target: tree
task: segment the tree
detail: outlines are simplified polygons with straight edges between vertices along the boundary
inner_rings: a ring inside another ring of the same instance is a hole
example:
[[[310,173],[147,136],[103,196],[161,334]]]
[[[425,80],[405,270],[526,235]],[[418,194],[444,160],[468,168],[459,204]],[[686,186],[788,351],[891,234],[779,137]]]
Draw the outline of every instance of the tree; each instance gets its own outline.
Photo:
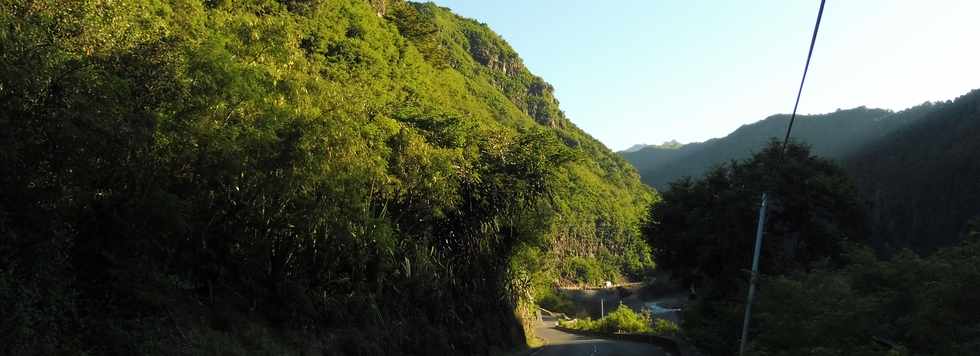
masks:
[[[426,60],[438,68],[446,68],[449,60],[448,53],[442,44],[438,36],[439,30],[433,19],[434,15],[424,6],[414,4],[399,0],[391,3],[384,16],[389,19],[396,25],[401,35],[413,43]]]
[[[809,270],[817,262],[840,255],[844,241],[863,239],[865,231],[863,210],[850,179],[834,163],[811,154],[808,146],[793,143],[788,145],[784,154],[778,142],[773,141],[750,159],[718,166],[700,180],[686,178],[673,183],[662,195],[663,200],[651,206],[648,221],[643,229],[658,265],[672,271],[675,277],[688,283],[712,285],[718,293],[727,294],[737,289],[740,272],[751,264],[757,208],[762,192],[770,192],[770,204],[760,270],[766,274],[781,274],[798,270]]]

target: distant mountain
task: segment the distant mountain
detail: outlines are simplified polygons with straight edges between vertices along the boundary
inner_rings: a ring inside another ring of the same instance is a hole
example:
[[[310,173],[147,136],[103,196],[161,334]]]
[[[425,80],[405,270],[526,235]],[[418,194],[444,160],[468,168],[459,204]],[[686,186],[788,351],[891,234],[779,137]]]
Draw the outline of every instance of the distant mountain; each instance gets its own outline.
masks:
[[[619,152],[626,152],[626,153],[639,151],[640,150],[648,146],[650,146],[646,144],[635,144],[624,150]]]
[[[980,91],[976,90],[953,101],[927,103],[898,112],[862,107],[820,115],[798,116],[792,139],[812,145],[813,153],[839,161],[854,178],[871,211],[872,240],[877,246],[909,247],[919,250],[928,250],[957,242],[969,219],[980,215]],[[743,126],[724,137],[670,149],[648,146],[635,152],[620,152],[624,158],[635,165],[644,182],[660,190],[667,189],[670,182],[687,176],[698,177],[713,166],[735,159],[742,159],[759,150],[771,139],[781,139],[788,123],[788,115],[775,115],[755,123]]]
[[[633,145],[626,149],[618,152],[619,154],[631,153],[640,151],[644,149],[676,149],[684,146],[685,144],[681,143],[676,140],[670,140],[663,143],[659,145],[641,144],[637,144]]]
[[[644,182],[658,189],[666,189],[669,182],[688,176],[699,176],[713,166],[734,159],[743,159],[760,149],[772,138],[781,138],[784,134],[790,115],[773,115],[761,121],[740,127],[726,137],[669,148],[648,146],[636,152],[620,153],[638,169]],[[861,107],[827,114],[798,116],[792,139],[812,145],[815,154],[834,159],[840,159],[853,152],[867,142],[876,140],[890,132],[915,120],[929,104],[897,113],[886,110]]]
[[[671,141],[666,141],[660,145],[651,145],[651,147],[661,148],[664,149],[675,149],[683,146],[685,145],[675,140],[669,140]]]

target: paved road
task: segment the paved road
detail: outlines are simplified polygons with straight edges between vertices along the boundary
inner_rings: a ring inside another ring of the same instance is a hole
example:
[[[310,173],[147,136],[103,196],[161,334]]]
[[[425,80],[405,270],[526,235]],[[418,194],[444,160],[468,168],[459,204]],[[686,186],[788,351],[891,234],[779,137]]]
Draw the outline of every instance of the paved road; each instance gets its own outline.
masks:
[[[536,335],[545,341],[546,345],[531,351],[528,355],[537,356],[666,356],[669,355],[655,345],[625,341],[601,339],[561,332],[553,328],[554,321],[547,317],[544,323],[540,323],[535,329]]]

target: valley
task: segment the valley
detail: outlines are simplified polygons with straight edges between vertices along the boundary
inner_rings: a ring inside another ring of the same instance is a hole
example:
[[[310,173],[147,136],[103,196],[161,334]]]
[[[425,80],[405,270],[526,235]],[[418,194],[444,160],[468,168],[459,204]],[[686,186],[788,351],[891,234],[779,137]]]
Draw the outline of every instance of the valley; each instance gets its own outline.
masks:
[[[705,142],[639,145],[614,153],[626,138],[698,137],[666,130],[693,109],[755,110],[751,95],[731,96],[731,82],[757,75],[737,87],[764,97],[785,72],[772,59],[788,48],[803,9],[794,1],[744,10],[706,2],[564,3],[415,2],[402,0],[35,0],[0,0],[0,355],[585,355],[733,355],[745,344],[746,355],[980,355],[980,90],[899,110],[860,107],[798,117],[789,142],[779,142],[791,116],[775,114]],[[941,69],[961,58],[938,45],[945,34],[925,59],[943,58]],[[825,89],[811,103],[837,98],[849,87]],[[856,25],[890,18],[865,15]],[[503,14],[491,27],[483,14]],[[746,298],[750,284],[757,287],[757,299]],[[903,66],[902,74],[928,72]],[[850,52],[833,58],[867,58]]]

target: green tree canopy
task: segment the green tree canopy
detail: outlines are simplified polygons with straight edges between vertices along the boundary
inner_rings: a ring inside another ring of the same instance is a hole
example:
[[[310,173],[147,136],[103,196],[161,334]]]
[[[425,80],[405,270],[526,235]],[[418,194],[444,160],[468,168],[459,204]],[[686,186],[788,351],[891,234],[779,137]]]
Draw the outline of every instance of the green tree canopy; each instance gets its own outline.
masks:
[[[844,242],[863,239],[865,231],[862,208],[852,183],[840,168],[830,161],[812,155],[808,147],[800,144],[789,144],[784,154],[778,142],[774,141],[750,159],[717,166],[700,180],[686,178],[671,184],[670,189],[662,193],[662,200],[651,207],[643,232],[651,245],[658,265],[673,272],[674,276],[690,283],[707,282],[722,291],[734,291],[743,269],[750,267],[760,195],[769,191],[769,206],[760,272],[767,274],[781,274],[796,270],[807,270],[821,260],[839,255]]]
[[[528,310],[535,281],[561,278],[555,263],[563,256],[606,256],[603,266],[616,272],[650,268],[649,250],[637,232],[643,209],[654,196],[628,164],[563,117],[549,85],[524,68],[517,53],[486,26],[434,5],[391,0],[106,1],[0,0],[0,305],[0,344],[12,353],[67,354],[296,354],[307,345],[323,354],[482,354],[492,347],[512,347],[525,341],[518,315]]]

